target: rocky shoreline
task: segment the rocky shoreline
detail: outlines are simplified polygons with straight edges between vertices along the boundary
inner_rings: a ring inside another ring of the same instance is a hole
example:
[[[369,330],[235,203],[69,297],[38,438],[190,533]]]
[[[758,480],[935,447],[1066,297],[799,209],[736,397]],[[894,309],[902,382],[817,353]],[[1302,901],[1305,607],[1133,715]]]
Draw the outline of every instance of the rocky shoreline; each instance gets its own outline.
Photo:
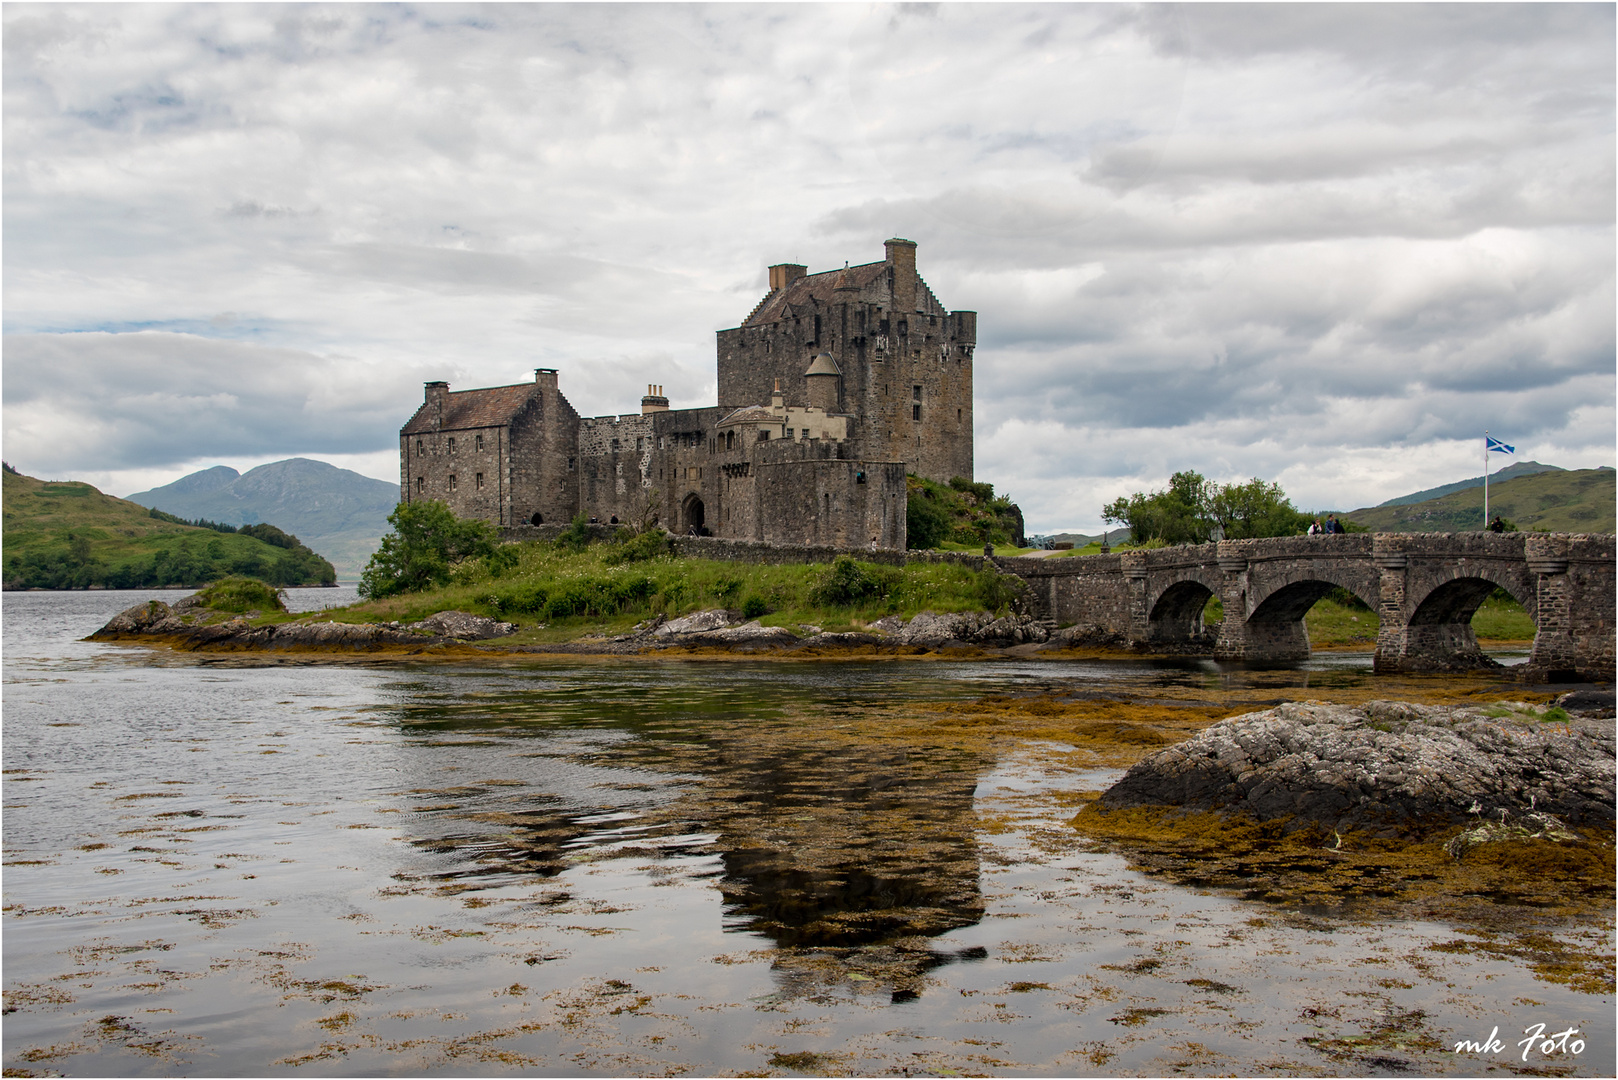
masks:
[[[1234,815],[1260,822],[1281,821],[1289,831],[1311,826],[1339,833],[1358,830],[1384,836],[1417,836],[1458,825],[1555,832],[1566,825],[1611,825],[1614,820],[1615,735],[1612,691],[1566,694],[1554,708],[1507,701],[1490,706],[1432,706],[1381,700],[1354,706],[1298,701],[1226,720],[1138,762],[1096,801],[1099,811],[1166,808]]]
[[[712,608],[670,620],[657,616],[618,636],[539,644],[500,643],[519,629],[516,625],[464,612],[441,612],[415,623],[340,623],[312,616],[285,623],[255,624],[256,611],[224,618],[190,596],[172,605],[154,599],[127,609],[90,636],[90,640],[156,643],[191,651],[342,651],[417,650],[451,646],[469,646],[492,652],[633,655],[684,649],[716,649],[746,653],[851,650],[908,655],[941,650],[1030,651],[1114,644],[1076,627],[1054,633],[1028,615],[975,612],[943,614],[925,610],[908,621],[892,615],[873,624],[869,633],[827,633],[817,626],[801,625],[797,631],[744,619],[739,611]]]

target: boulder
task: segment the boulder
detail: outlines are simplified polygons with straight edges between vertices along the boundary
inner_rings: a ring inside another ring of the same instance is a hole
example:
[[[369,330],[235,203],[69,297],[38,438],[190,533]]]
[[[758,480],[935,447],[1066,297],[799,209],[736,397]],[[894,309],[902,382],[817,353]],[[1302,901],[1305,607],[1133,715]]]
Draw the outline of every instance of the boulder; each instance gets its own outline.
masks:
[[[692,643],[736,644],[789,644],[798,642],[798,637],[784,627],[764,627],[757,619],[740,626],[714,630],[688,635]]]
[[[164,634],[183,628],[184,624],[169,605],[161,601],[151,600],[128,608],[114,617],[93,636],[127,634]]]
[[[1461,823],[1475,825],[1538,812],[1575,824],[1613,821],[1615,734],[1611,724],[1585,719],[1548,723],[1534,706],[1506,702],[1492,707],[1448,707],[1375,700],[1358,706],[1297,702],[1227,720],[1137,763],[1097,801],[1103,809],[1157,806],[1240,813],[1259,820],[1290,819],[1292,827],[1315,824],[1342,831],[1361,828],[1396,834]]]
[[[655,637],[666,637],[712,631],[729,626],[733,620],[730,613],[722,609],[708,609],[665,622],[655,628],[652,632]]]
[[[872,624],[872,628],[887,635],[889,641],[900,644],[937,648],[950,643],[995,646],[1009,646],[1047,641],[1049,634],[1045,627],[1028,615],[1009,614],[997,617],[987,612],[972,612],[945,614],[923,610],[907,623],[895,616],[886,617]]]
[[[481,640],[509,635],[516,631],[516,625],[460,611],[443,611],[410,625],[409,629],[459,640]]]

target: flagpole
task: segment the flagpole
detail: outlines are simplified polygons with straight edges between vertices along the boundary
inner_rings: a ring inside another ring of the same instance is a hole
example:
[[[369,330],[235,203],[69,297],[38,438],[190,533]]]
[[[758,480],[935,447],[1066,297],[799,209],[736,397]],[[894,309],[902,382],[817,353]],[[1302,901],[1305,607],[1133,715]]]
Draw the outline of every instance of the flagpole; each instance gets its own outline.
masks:
[[[1483,529],[1487,531],[1489,523],[1489,490],[1489,435],[1486,428],[1485,435],[1485,461]]]

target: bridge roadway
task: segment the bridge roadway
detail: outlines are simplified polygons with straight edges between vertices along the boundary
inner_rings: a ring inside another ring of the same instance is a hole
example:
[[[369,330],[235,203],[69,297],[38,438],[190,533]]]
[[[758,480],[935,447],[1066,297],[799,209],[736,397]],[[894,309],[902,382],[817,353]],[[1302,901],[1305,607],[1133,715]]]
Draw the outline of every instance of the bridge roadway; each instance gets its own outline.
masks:
[[[1615,654],[1615,539],[1613,534],[1476,533],[1346,534],[1232,541],[1070,558],[996,559],[996,565],[1028,581],[1033,608],[1045,619],[1124,636],[1133,646],[1159,652],[1212,652],[1217,658],[1255,662],[1283,662],[1308,658],[1311,649],[1302,616],[1333,588],[1342,588],[1365,602],[1381,619],[1373,666],[1378,673],[1454,670],[1488,666],[1470,625],[1472,615],[1497,586],[1521,603],[1537,627],[1532,652],[1522,676],[1552,681],[1613,679]],[[1222,599],[1225,615],[1214,636],[1202,624],[1203,607],[1213,595]]]

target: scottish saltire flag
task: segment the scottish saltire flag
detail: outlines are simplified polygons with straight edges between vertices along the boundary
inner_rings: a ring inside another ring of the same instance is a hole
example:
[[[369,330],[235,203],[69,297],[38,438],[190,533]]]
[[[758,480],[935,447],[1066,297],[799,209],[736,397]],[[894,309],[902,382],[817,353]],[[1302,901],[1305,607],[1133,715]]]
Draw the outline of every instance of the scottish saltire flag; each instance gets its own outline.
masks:
[[[1501,452],[1509,454],[1514,454],[1514,447],[1492,437],[1486,436],[1486,452]]]

